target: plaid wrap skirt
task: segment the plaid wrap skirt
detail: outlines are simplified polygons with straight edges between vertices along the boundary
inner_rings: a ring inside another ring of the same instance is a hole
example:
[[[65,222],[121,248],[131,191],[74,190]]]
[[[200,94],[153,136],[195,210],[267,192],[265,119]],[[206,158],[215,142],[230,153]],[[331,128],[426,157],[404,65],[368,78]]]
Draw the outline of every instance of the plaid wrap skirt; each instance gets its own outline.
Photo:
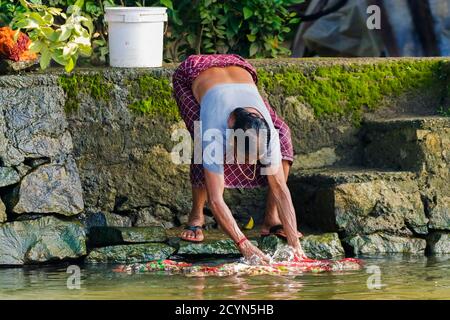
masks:
[[[172,78],[173,82],[174,96],[179,108],[182,117],[193,139],[194,135],[194,122],[200,120],[200,106],[193,94],[191,87],[192,83],[201,72],[209,68],[214,67],[240,66],[248,71],[257,85],[258,79],[256,69],[248,62],[237,54],[214,54],[202,55],[192,55],[180,64],[174,73]],[[267,176],[259,174],[261,168],[257,168],[257,173],[254,179],[247,178],[253,176],[254,165],[240,165],[240,169],[237,164],[224,164],[224,184],[225,188],[253,188],[267,185]],[[275,127],[279,132],[280,143],[282,159],[291,162],[293,161],[293,149],[290,130],[286,123],[279,117],[269,104],[267,100],[263,98],[265,104],[268,109]],[[196,164],[192,163],[190,169],[190,176],[191,182],[194,187],[204,187],[204,172],[202,164]]]

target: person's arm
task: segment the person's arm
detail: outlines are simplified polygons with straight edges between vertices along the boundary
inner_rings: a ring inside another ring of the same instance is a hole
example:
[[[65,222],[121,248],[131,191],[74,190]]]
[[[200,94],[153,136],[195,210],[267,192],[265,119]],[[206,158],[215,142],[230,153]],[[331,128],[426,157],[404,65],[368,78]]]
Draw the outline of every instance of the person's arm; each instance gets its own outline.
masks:
[[[223,175],[211,172],[204,168],[205,176],[205,181],[208,197],[208,202],[211,209],[217,222],[227,235],[236,243],[237,243],[246,237],[239,228],[229,208],[223,199],[224,185],[224,179]],[[264,261],[268,260],[267,256],[266,256],[248,240],[239,243],[238,247],[243,256],[249,259],[255,255],[259,257]]]
[[[285,233],[286,233],[288,245],[294,249],[299,258],[305,258],[306,256],[303,251],[298,237],[297,224],[295,212],[292,201],[291,195],[287,185],[282,165],[280,165],[271,170],[272,174],[267,175],[270,188],[273,193],[279,214]]]

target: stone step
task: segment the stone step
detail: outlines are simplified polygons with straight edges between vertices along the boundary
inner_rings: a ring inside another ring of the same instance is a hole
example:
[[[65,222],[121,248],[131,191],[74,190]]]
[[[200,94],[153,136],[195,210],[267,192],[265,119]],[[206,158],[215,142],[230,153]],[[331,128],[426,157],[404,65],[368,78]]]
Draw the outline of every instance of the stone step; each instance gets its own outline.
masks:
[[[417,179],[417,173],[401,171],[390,171],[361,168],[330,168],[324,169],[305,170],[293,173],[290,177],[288,182],[291,192],[299,223],[315,229],[319,232],[337,232],[350,243],[356,244],[356,250],[353,245],[354,252],[362,252],[358,247],[363,246],[367,247],[366,242],[375,239],[370,238],[366,241],[351,241],[353,237],[376,234],[389,235],[400,237],[399,241],[409,243],[413,246],[416,242],[415,238],[428,234],[428,222]],[[398,245],[399,250],[403,253],[408,246]],[[424,247],[421,241],[418,251],[423,251]]]
[[[194,243],[181,240],[173,235],[178,235],[181,230],[180,228],[176,228],[168,230],[168,234],[172,235],[167,243],[130,243],[118,245],[113,245],[92,249],[86,259],[86,263],[94,264],[101,263],[123,264],[143,262],[174,257],[174,255],[192,259],[207,257],[214,257],[218,258],[226,256],[237,255],[241,255],[232,240],[219,230],[211,230],[205,231],[205,240],[200,243]],[[307,235],[301,239],[301,243],[308,257],[316,259],[327,259],[338,258],[344,256],[344,250],[336,232],[317,235]],[[271,236],[260,238],[258,230],[252,230],[246,234],[252,243],[268,254],[272,254],[278,249],[286,245],[285,241],[275,236]],[[140,229],[138,228],[123,228],[126,229]]]
[[[432,232],[427,238],[427,248],[429,253],[432,254],[450,254],[450,233],[448,232],[442,232],[438,231],[440,232]]]
[[[174,237],[170,239],[169,243],[178,249],[176,254],[182,256],[202,256],[239,255],[240,253],[231,239],[219,230],[208,230],[204,232],[205,236],[205,240],[200,243],[194,243],[180,240]],[[306,235],[301,239],[301,243],[308,257],[316,259],[328,259],[340,257],[344,255],[344,250],[336,232],[316,235]],[[275,236],[270,236],[262,238],[259,235],[259,229],[247,231],[246,235],[252,243],[268,254],[273,254],[279,248],[287,244],[285,241]],[[169,234],[178,235],[181,230],[177,228],[168,231]]]
[[[141,243],[139,244],[129,244],[125,245],[109,246],[95,249],[90,252],[85,261],[90,264],[106,263],[117,264],[125,264],[138,263],[162,259],[166,259],[175,252],[175,248],[163,243]]]
[[[57,262],[68,259],[76,259],[86,255],[86,238],[84,230],[81,224],[76,221],[65,221],[52,216],[48,216],[32,220],[9,222],[0,225],[0,265],[14,265],[37,264],[51,262]]]
[[[426,117],[397,118],[385,120],[374,120],[364,122],[362,132],[363,140],[366,144],[363,155],[363,162],[366,167],[389,168],[397,170],[404,170],[417,172],[442,173],[448,174],[450,162],[450,117],[439,117],[432,116]]]
[[[96,247],[132,243],[142,243],[161,242],[165,242],[167,239],[166,233],[164,228],[159,226],[154,226],[150,227],[92,227],[88,229],[88,245],[91,247]]]
[[[337,233],[323,233],[325,234],[309,235],[305,235],[300,241],[303,249],[309,258],[316,259],[330,259],[342,257],[345,255],[344,249]],[[259,248],[266,253],[272,254],[281,247],[286,245],[287,242],[275,236],[267,236],[269,237],[260,238],[258,242]]]
[[[405,254],[424,254],[427,243],[425,239],[409,237],[404,237],[392,235],[385,233],[373,233],[375,234],[353,236],[343,239],[344,246],[351,250],[354,255],[368,255],[391,254],[396,254],[400,253]]]

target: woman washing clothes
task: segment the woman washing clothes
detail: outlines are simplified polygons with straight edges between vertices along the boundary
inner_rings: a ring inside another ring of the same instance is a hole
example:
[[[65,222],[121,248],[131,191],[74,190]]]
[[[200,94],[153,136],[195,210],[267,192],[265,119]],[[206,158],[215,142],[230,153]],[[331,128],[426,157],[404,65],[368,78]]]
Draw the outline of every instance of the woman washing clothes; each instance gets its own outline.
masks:
[[[223,155],[213,153],[222,160],[217,162],[217,157],[212,157],[209,148],[218,141],[201,141],[203,153],[202,163],[192,163],[190,172],[193,202],[186,229],[180,235],[184,241],[201,242],[204,238],[202,227],[204,223],[203,209],[207,201],[218,224],[234,242],[244,257],[249,258],[256,256],[263,261],[268,261],[268,257],[248,240],[238,226],[223,198],[224,188],[252,188],[268,185],[269,189],[267,198],[265,215],[261,236],[273,234],[286,239],[298,259],[306,258],[299,241],[300,234],[297,230],[296,217],[290,193],[286,183],[293,158],[293,151],[289,128],[286,124],[260,95],[256,85],[258,80],[255,68],[240,56],[232,54],[215,54],[211,55],[191,55],[178,67],[173,76],[174,94],[182,117],[194,141],[194,125],[199,122],[202,134],[209,131],[218,132],[223,136]],[[229,144],[227,138],[232,130],[248,133],[243,147],[238,146],[234,137]],[[228,161],[229,150],[232,150],[233,161]],[[245,157],[240,157],[240,151],[244,153]]]

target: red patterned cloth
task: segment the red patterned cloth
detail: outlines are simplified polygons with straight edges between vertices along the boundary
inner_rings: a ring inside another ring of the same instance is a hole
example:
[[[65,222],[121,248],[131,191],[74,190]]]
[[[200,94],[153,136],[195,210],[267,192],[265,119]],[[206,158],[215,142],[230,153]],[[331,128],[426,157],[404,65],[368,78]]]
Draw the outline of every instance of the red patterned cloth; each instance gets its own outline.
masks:
[[[182,117],[192,137],[194,136],[194,122],[200,120],[200,106],[193,94],[191,87],[192,83],[201,72],[213,67],[239,66],[247,70],[251,75],[256,85],[258,81],[256,69],[248,62],[237,54],[212,54],[210,55],[192,55],[179,65],[173,76],[174,95],[178,105]],[[259,174],[261,168],[257,168],[257,174],[254,180],[247,179],[253,175],[253,165],[241,165],[242,172],[236,164],[224,164],[224,182],[225,188],[252,188],[267,185],[267,177]],[[266,99],[263,99],[268,109],[275,127],[279,130],[279,134],[282,158],[284,160],[293,161],[293,149],[290,130],[286,123],[279,117],[271,107]],[[191,164],[190,176],[193,187],[200,187],[204,186],[204,173],[202,164]]]
[[[237,262],[214,265],[193,264],[184,262],[179,262],[171,260],[162,260],[152,261],[145,263],[139,263],[124,265],[120,265],[112,270],[115,272],[132,274],[135,273],[158,272],[164,272],[168,274],[183,274],[187,276],[201,277],[212,276],[253,275],[296,275],[311,272],[317,273],[322,272],[336,272],[360,270],[364,264],[362,260],[351,258],[345,258],[340,260],[314,260],[310,259],[298,260],[294,262],[278,262],[267,265],[251,265]]]

